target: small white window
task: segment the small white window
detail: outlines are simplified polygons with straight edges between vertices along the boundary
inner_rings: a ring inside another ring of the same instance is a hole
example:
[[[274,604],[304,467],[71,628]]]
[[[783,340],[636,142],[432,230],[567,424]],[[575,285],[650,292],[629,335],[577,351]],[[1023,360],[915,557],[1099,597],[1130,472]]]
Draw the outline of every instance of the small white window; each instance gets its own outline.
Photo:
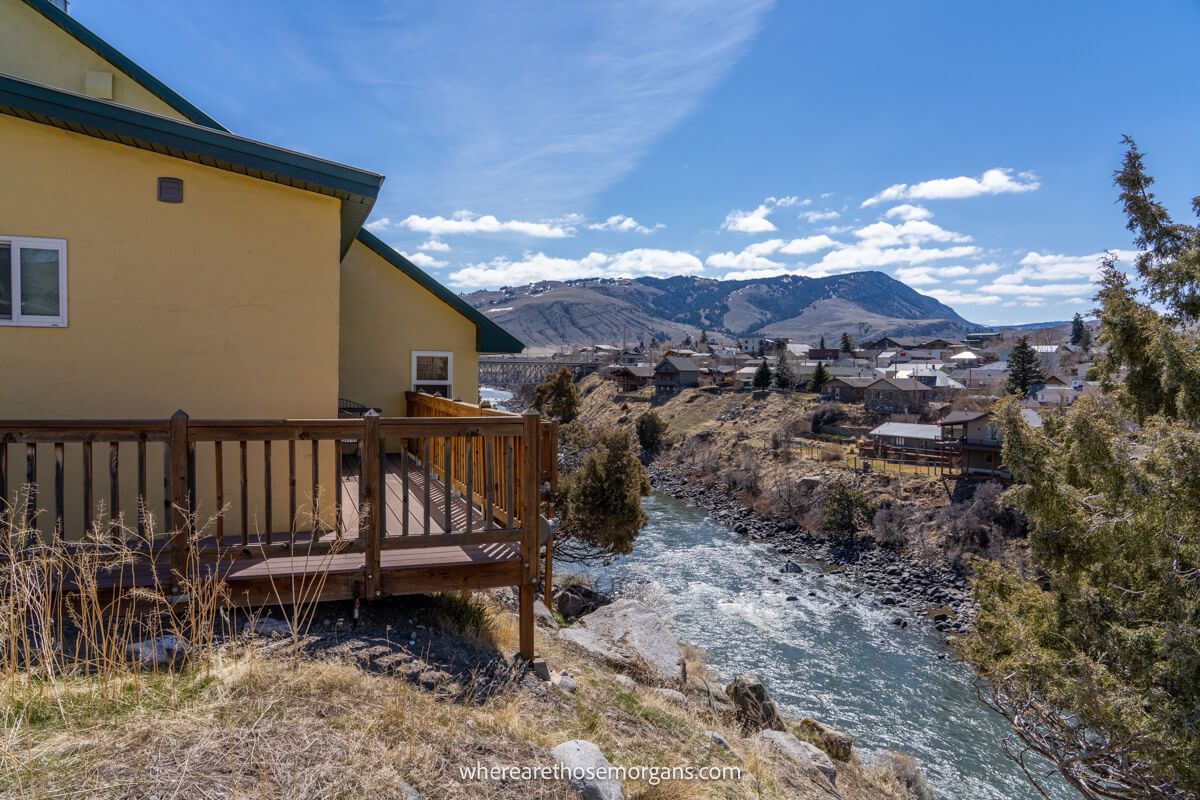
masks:
[[[412,362],[413,390],[449,398],[453,397],[453,353],[444,351],[412,351]]]
[[[0,326],[66,326],[66,243],[62,240],[4,236],[0,234]]]

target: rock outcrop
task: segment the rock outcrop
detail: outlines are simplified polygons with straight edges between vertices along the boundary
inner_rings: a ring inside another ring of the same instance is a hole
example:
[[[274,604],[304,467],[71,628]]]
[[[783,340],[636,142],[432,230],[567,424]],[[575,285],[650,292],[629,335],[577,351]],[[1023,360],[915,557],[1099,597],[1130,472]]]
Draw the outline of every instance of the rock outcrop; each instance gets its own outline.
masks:
[[[779,731],[786,731],[786,726],[776,704],[770,697],[764,685],[756,675],[744,674],[735,678],[726,688],[725,692],[734,707],[736,718],[748,733],[768,729]]]
[[[679,681],[681,651],[676,637],[657,614],[648,606],[636,600],[623,599],[598,609],[582,618],[574,625],[561,631],[561,637],[630,671],[647,671],[654,680],[672,683]]]
[[[584,740],[571,740],[554,747],[551,754],[567,771],[570,784],[584,800],[625,800],[620,781],[613,777],[603,774],[613,766],[594,743]]]

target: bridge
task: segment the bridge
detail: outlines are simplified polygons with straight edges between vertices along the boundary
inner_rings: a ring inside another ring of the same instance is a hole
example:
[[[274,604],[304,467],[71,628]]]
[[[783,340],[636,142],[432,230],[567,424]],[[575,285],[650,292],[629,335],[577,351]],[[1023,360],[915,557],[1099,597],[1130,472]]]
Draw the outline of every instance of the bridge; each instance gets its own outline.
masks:
[[[515,386],[537,384],[545,380],[548,376],[563,367],[570,369],[573,377],[576,381],[598,370],[602,364],[592,361],[546,358],[489,356],[479,356],[479,381],[481,385],[498,386]]]

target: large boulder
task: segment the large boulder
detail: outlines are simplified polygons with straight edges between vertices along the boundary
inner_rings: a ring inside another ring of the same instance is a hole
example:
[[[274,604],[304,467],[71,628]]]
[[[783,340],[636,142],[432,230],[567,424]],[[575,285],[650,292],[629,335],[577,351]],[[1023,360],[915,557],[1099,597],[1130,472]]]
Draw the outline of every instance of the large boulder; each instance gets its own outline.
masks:
[[[765,687],[759,678],[752,674],[743,674],[735,678],[725,689],[725,693],[734,707],[736,717],[745,731],[752,733],[766,729],[786,732],[786,726],[776,704],[770,697]]]
[[[623,790],[619,780],[606,774],[611,768],[611,764],[596,745],[586,740],[571,740],[554,747],[551,754],[566,770],[570,784],[584,800],[624,800]]]
[[[557,609],[565,620],[574,620],[612,602],[609,596],[580,584],[570,584],[559,590],[554,599]]]
[[[853,740],[850,735],[810,718],[806,717],[798,725],[801,734],[814,743],[836,761],[848,761],[852,754]]]
[[[681,651],[677,639],[663,621],[648,605],[632,599],[621,599],[591,613],[560,633],[562,637],[599,656],[630,670],[649,672],[651,677],[662,682],[675,682],[679,680]]]
[[[837,770],[831,759],[823,750],[808,742],[800,740],[790,732],[774,730],[763,730],[757,736],[759,742],[773,749],[808,772],[819,773],[833,783],[836,778]]]

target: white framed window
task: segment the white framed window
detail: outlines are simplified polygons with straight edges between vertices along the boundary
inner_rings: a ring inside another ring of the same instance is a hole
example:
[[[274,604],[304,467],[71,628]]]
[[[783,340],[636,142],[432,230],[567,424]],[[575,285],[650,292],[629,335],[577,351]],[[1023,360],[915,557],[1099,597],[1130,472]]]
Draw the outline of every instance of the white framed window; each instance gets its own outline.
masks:
[[[414,391],[420,391],[448,398],[453,397],[453,353],[446,351],[412,351],[412,387]]]
[[[67,325],[66,241],[61,240],[0,235],[0,326],[31,326],[62,327]]]

